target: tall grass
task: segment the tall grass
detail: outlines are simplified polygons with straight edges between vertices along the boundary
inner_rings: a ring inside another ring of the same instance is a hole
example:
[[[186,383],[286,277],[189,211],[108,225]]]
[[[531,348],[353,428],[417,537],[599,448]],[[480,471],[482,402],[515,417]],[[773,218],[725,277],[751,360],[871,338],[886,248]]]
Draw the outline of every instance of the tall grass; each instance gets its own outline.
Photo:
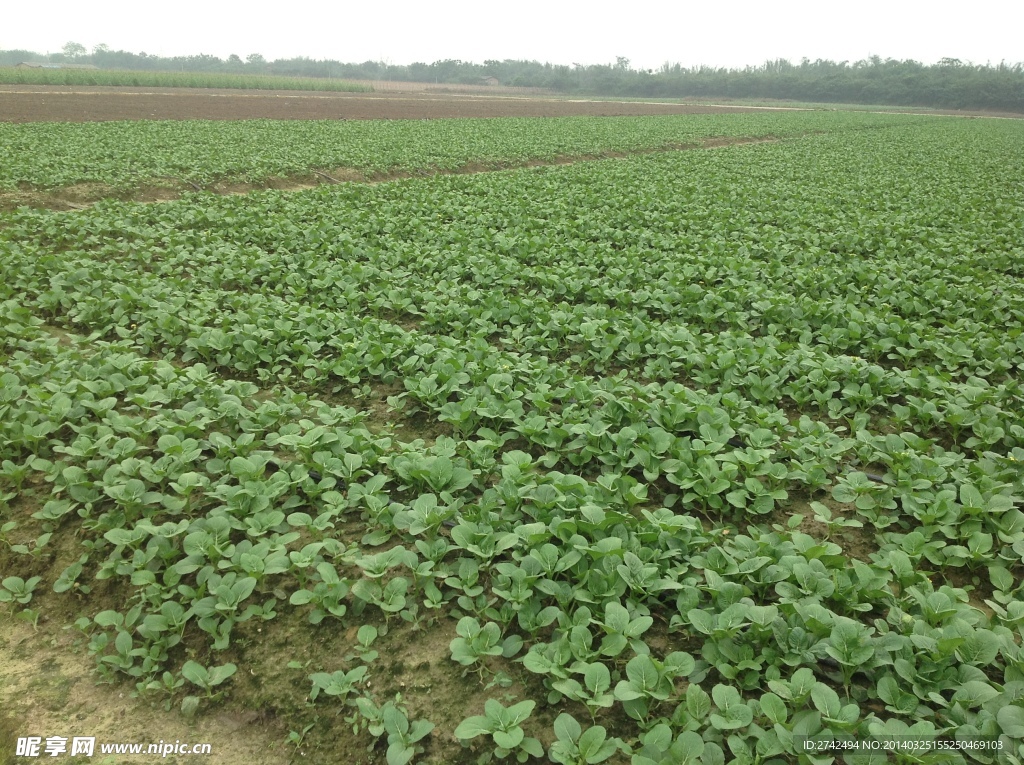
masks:
[[[0,67],[0,84],[170,87],[269,90],[287,90],[365,92],[372,91],[372,87],[365,84],[329,79],[236,74],[189,72],[164,72],[111,70],[50,69]]]

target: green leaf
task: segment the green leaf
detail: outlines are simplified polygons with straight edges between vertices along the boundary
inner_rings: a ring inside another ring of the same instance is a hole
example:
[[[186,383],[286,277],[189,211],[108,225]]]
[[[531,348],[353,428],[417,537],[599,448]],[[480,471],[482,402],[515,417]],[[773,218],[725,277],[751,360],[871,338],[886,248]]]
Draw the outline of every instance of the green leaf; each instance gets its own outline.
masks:
[[[708,719],[717,730],[732,730],[746,727],[753,721],[753,712],[742,700],[737,690],[730,686],[720,685],[715,686],[712,691],[712,696],[721,714],[711,714]]]
[[[811,698],[815,706],[825,718],[837,719],[842,707],[839,697],[835,690],[822,683],[817,683],[811,692]]]
[[[670,750],[680,758],[675,761],[680,765],[690,765],[699,762],[704,754],[705,750],[705,743],[699,734],[693,731],[684,731],[677,738]]]
[[[233,663],[230,663],[212,668],[209,674],[209,686],[215,686],[220,684],[235,674],[237,670],[237,666]]]
[[[387,731],[391,733],[396,733],[404,735],[407,731],[409,726],[407,715],[400,709],[392,704],[386,704],[383,710],[383,723]]]
[[[410,730],[406,738],[408,742],[413,743],[419,741],[432,732],[435,727],[434,723],[423,719],[419,719],[412,722]]]
[[[706,635],[710,635],[714,631],[715,617],[707,612],[699,609],[692,609],[687,612],[687,618],[696,630]]]
[[[120,654],[127,654],[132,650],[133,644],[133,640],[131,634],[123,630],[118,632],[117,636],[115,639],[115,647]]]
[[[712,695],[715,704],[721,711],[743,703],[738,690],[734,687],[721,684],[716,684],[712,690]]]
[[[788,713],[787,707],[780,697],[773,693],[769,692],[762,695],[759,701],[762,713],[774,724],[785,724]]]
[[[747,616],[752,623],[764,628],[772,624],[778,616],[778,608],[774,606],[750,606],[747,610]]]
[[[574,717],[564,712],[559,714],[554,723],[554,730],[556,737],[560,740],[565,741],[576,742],[582,733],[582,727]]]
[[[638,655],[628,662],[626,668],[626,674],[632,686],[636,689],[648,692],[653,691],[658,685],[660,677],[657,667],[647,655]]]
[[[455,737],[460,740],[469,740],[481,735],[491,733],[493,723],[487,716],[472,716],[464,720],[459,724],[454,732]]]
[[[440,456],[435,458],[429,470],[429,482],[432,488],[439,491],[445,488],[450,483],[454,473],[454,466],[451,460],[446,457]]]
[[[542,744],[536,738],[530,737],[525,737],[519,745],[520,752],[524,752],[530,756],[536,758],[544,757],[544,750]],[[519,761],[525,761],[520,754]]]
[[[958,702],[968,709],[980,706],[985,703],[1000,695],[1000,692],[984,681],[976,680],[972,680],[964,683],[953,695],[953,701]]]
[[[594,695],[605,692],[610,688],[611,682],[609,670],[605,665],[599,662],[594,662],[588,666],[584,676],[584,683],[588,690]]]
[[[962,641],[956,650],[957,657],[965,663],[981,667],[987,667],[994,661],[999,652],[1000,646],[999,638],[990,630],[982,629],[976,629],[963,637]]]
[[[181,671],[183,676],[193,684],[204,688],[208,687],[209,681],[209,675],[206,669],[196,662],[188,659],[184,664]]]
[[[507,637],[501,644],[501,654],[503,658],[511,658],[517,655],[523,648],[524,642],[521,636],[513,634]]]
[[[378,636],[378,629],[372,625],[361,625],[357,632],[357,642],[361,645],[368,646],[374,642]]]
[[[526,700],[513,705],[507,708],[506,713],[513,724],[518,724],[529,717],[536,705],[536,702],[532,700]]]
[[[605,741],[607,734],[604,727],[597,725],[588,729],[579,739],[578,745],[581,757],[583,757],[587,763],[597,763],[608,757],[601,757],[602,750],[605,748]]]
[[[134,544],[141,541],[142,535],[127,529],[118,528],[107,531],[104,535],[106,539],[116,546],[125,546]]]
[[[237,456],[230,460],[229,469],[232,475],[243,478],[255,475],[258,469],[255,463],[245,457]]]
[[[696,666],[696,662],[690,654],[685,652],[678,651],[671,653],[665,657],[664,664],[665,673],[670,677],[686,677],[690,675],[694,672]]]
[[[1018,740],[1024,739],[1024,707],[1013,705],[1008,705],[1000,708],[996,715],[997,722],[1004,734]]]
[[[95,623],[100,626],[105,628],[114,626],[118,626],[124,622],[124,616],[118,612],[111,610],[105,610],[98,613],[94,618]]]
[[[712,702],[711,698],[700,686],[695,683],[691,683],[687,688],[685,694],[687,712],[695,719],[700,721],[705,719],[709,713],[712,707]]]
[[[1015,583],[1013,575],[1003,566],[990,566],[988,570],[992,584],[995,589],[1000,591],[1009,592],[1014,589]]]
[[[387,765],[406,765],[412,760],[416,752],[415,747],[407,746],[403,742],[399,741],[389,745],[386,754],[386,759]]]
[[[495,730],[492,735],[496,745],[505,749],[513,750],[519,746],[525,736],[524,732],[521,727],[516,726],[506,730]]]

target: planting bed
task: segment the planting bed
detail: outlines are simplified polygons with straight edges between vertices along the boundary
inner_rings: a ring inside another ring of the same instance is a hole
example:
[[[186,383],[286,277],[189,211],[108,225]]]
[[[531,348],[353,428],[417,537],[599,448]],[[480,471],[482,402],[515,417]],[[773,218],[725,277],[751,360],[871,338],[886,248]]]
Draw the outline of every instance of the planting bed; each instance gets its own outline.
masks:
[[[921,748],[944,746],[940,761],[1019,762],[1024,731],[1024,512],[1024,288],[1024,136],[1018,122],[843,115],[796,115],[753,130],[749,121],[712,131],[678,117],[677,136],[783,136],[786,140],[703,151],[667,151],[575,164],[225,196],[202,194],[150,206],[111,200],[75,213],[20,209],[0,214],[0,603],[25,644],[44,639],[92,658],[99,678],[177,721],[234,714],[277,742],[264,757],[315,762],[470,763],[495,759],[631,765],[884,761],[803,744],[871,739],[903,746],[890,760],[921,763]],[[522,123],[523,151],[476,158],[493,163],[559,152],[542,123]],[[401,160],[420,168],[464,161],[446,122],[434,122],[438,154]],[[31,697],[8,700],[14,731],[33,713]],[[399,163],[371,149],[366,168]]]

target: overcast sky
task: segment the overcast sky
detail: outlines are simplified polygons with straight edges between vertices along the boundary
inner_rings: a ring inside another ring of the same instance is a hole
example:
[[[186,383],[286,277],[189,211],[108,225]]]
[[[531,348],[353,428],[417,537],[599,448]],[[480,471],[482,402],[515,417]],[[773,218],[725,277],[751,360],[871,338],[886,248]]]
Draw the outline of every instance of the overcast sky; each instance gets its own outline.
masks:
[[[824,0],[734,0],[720,4],[675,0],[605,3],[603,12],[596,3],[522,0],[518,3],[463,1],[435,3],[394,0],[385,3],[294,0],[268,5],[239,0],[179,0],[165,4],[120,0],[50,0],[38,3],[13,1],[6,4],[0,29],[0,48],[56,52],[69,40],[91,47],[104,42],[112,48],[167,56],[205,53],[222,57],[259,53],[269,59],[303,56],[353,62],[382,60],[395,64],[453,59],[482,63],[488,59],[529,59],[562,64],[613,63],[618,55],[630,59],[634,67],[656,68],[665,62],[737,68],[783,57],[797,63],[803,58],[857,61],[873,55],[933,63],[946,56],[979,63],[1024,62],[1024,3],[1020,0],[980,0],[953,8],[930,0],[865,0],[837,3]]]

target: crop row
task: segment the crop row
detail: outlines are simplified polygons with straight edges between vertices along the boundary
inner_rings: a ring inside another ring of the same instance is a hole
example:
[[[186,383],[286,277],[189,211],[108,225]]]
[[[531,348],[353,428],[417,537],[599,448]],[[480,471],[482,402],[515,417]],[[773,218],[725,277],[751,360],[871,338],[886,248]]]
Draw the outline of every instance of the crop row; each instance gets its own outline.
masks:
[[[634,164],[531,176],[532,201],[517,203],[518,174],[480,182],[453,179],[443,184],[450,213],[437,212],[432,182],[327,193],[322,204],[346,203],[336,215],[315,214],[308,198],[270,198],[263,204],[226,200],[207,207],[192,206],[70,219],[41,232],[34,221],[11,230],[33,263],[52,248],[66,252],[44,272],[51,292],[68,292],[63,273],[79,273],[74,281],[129,280],[135,289],[187,295],[195,326],[206,326],[223,304],[241,310],[233,325],[254,327],[255,338],[234,334],[233,345],[270,340],[248,314],[276,301],[285,316],[293,303],[309,306],[320,335],[330,335],[335,313],[391,319],[422,333],[465,339],[485,336],[514,355],[550,356],[588,374],[628,368],[634,379],[657,381],[688,380],[700,387],[734,391],[759,404],[816,408],[829,419],[848,418],[860,411],[956,444],[968,432],[971,447],[1020,446],[1021,395],[1015,372],[1024,358],[1020,328],[1021,301],[1011,276],[969,264],[968,246],[985,251],[996,244],[977,240],[997,222],[984,220],[947,241],[967,262],[944,259],[912,232],[941,213],[909,199],[899,213],[911,233],[873,242],[869,235],[850,246],[862,255],[835,251],[844,230],[823,242],[820,232],[838,225],[821,214],[805,224],[788,223],[786,243],[764,235],[758,224],[720,233],[730,208],[705,203],[703,217],[684,223],[700,233],[670,237],[668,230],[697,201],[695,189],[671,181],[686,171],[719,177],[756,157],[765,184],[773,181],[773,169],[804,157],[801,146],[646,160],[641,162],[654,187],[660,169],[669,205],[655,201],[642,210],[634,206],[602,225],[629,238],[589,249],[594,235],[557,209],[543,209],[580,187],[595,191],[572,204],[595,209]],[[76,260],[77,247],[117,230],[100,251]],[[252,351],[234,359],[235,369],[251,371],[262,363]],[[803,187],[827,186],[828,172],[798,178]],[[893,226],[888,215],[862,220],[862,228]],[[846,151],[868,151],[880,143],[850,139]],[[493,253],[486,263],[471,263],[471,253],[479,247]],[[38,274],[19,284],[29,294],[39,293]],[[137,321],[139,342],[147,342],[154,328]],[[706,183],[699,184],[707,199],[725,197]],[[728,248],[710,266],[704,253]],[[833,155],[819,146],[820,166]],[[636,272],[645,283],[622,282]],[[183,340],[159,331],[173,346]],[[650,219],[643,228],[628,220]],[[532,234],[546,225],[547,238]]]
[[[529,306],[534,322],[500,310],[477,285],[496,276],[478,265],[469,305],[416,282],[416,270],[430,278],[430,266],[408,260],[389,272],[371,267],[369,279],[357,272],[378,260],[365,242],[353,243],[363,257],[351,261],[309,258],[298,267],[282,251],[274,255],[288,264],[289,274],[268,272],[267,253],[229,240],[211,243],[194,259],[182,244],[168,258],[164,241],[156,251],[131,243],[146,264],[109,260],[125,249],[125,235],[99,253],[77,260],[67,251],[54,261],[28,245],[23,230],[15,226],[23,261],[13,264],[8,285],[48,311],[67,314],[73,322],[103,334],[132,323],[131,338],[145,350],[169,352],[187,360],[201,359],[264,378],[295,376],[313,384],[334,377],[356,384],[401,380],[411,399],[460,431],[513,426],[538,448],[551,450],[551,458],[579,466],[596,462],[639,474],[636,456],[620,461],[608,456],[601,438],[584,450],[575,430],[660,425],[666,401],[677,398],[677,375],[718,393],[737,403],[725,422],[769,428],[786,441],[797,432],[780,408],[782,395],[800,411],[812,404],[825,416],[863,430],[880,410],[892,413],[888,420],[915,428],[921,435],[944,425],[955,455],[964,447],[959,436],[967,431],[966,447],[977,454],[1021,446],[1019,388],[1012,377],[990,383],[982,377],[994,371],[975,368],[964,381],[951,380],[946,370],[919,362],[911,369],[888,368],[833,354],[828,342],[787,344],[776,335],[755,339],[737,331],[698,335],[684,325],[660,324],[634,316],[625,337],[609,331],[608,306],[599,299],[571,313],[535,301]],[[600,381],[586,374],[586,368],[617,362],[628,368],[644,360],[651,382],[608,380],[608,387],[640,401],[639,406],[593,408],[593,399],[565,392]],[[658,456],[689,451],[686,432],[699,432],[693,411],[673,419],[669,443],[649,454],[643,467],[650,482],[662,476]],[[947,448],[921,437],[915,450],[896,449],[907,459],[907,488],[934,476],[927,464],[946,461]],[[792,477],[813,490],[829,486],[839,461],[797,466]],[[366,317],[367,302],[349,302],[352,290],[365,299],[384,299],[384,307],[420,324],[409,330],[385,319]],[[759,495],[785,488],[785,470],[775,485],[733,492],[731,503],[741,508],[754,501],[764,512],[775,504]],[[1018,341],[1010,340],[1009,349],[992,354],[996,374],[1019,364]],[[966,460],[969,466],[990,465],[1003,480],[1016,474],[1012,461]],[[885,448],[858,455],[859,463],[896,466]],[[384,274],[405,282],[424,304],[424,312],[411,305],[412,297],[381,279]],[[479,337],[496,334],[513,340],[501,352]],[[583,351],[562,361],[542,354],[568,346]],[[691,455],[673,483],[688,482],[696,469]],[[350,283],[352,288],[336,298],[318,285]],[[721,508],[725,487],[705,498],[711,507]],[[254,229],[229,214],[247,240]],[[189,267],[197,269],[197,277],[167,278]],[[739,289],[724,280],[719,292],[733,297]],[[986,331],[978,328],[971,342],[985,341]],[[920,449],[929,462],[912,466]],[[757,477],[726,471],[726,479]],[[126,225],[122,230],[130,239],[138,229]]]
[[[984,742],[1000,731],[1017,735],[1013,680],[1002,686],[993,671],[1020,672],[1019,611],[1014,578],[1001,566],[991,570],[997,614],[991,626],[960,589],[933,586],[920,567],[932,551],[921,533],[908,535],[866,563],[843,556],[841,547],[782,526],[770,531],[752,524],[736,535],[664,509],[645,509],[644,497],[621,498],[607,475],[594,482],[544,469],[523,451],[499,451],[504,438],[483,429],[472,440],[403,444],[360,427],[360,415],[296,398],[254,404],[252,384],[220,382],[200,365],[186,370],[136,356],[126,345],[69,351],[43,332],[23,308],[4,303],[3,480],[11,500],[27,482],[53,485],[53,497],[34,514],[44,533],[27,537],[15,521],[2,526],[6,543],[32,559],[44,555],[51,535],[77,529],[83,552],[48,583],[57,592],[89,593],[95,582],[113,579],[133,593],[122,610],[103,610],[76,622],[106,673],[126,673],[148,695],[180,696],[185,681],[215,698],[236,667],[218,658],[231,650],[232,633],[252,620],[273,621],[282,609],[307,607],[310,622],[358,619],[366,607],[418,625],[436,613],[461,613],[451,659],[487,675],[489,656],[516,657],[548,687],[547,703],[593,715],[620,703],[639,728],[633,762],[683,762],[696,743],[686,733],[697,732],[711,763],[720,761],[723,747],[738,755],[795,753],[794,737],[870,730],[883,737],[904,734],[923,708],[942,700],[938,716],[912,730],[926,739],[954,729],[959,740]],[[368,692],[374,631],[367,631],[366,645],[337,670],[312,673],[310,698],[352,699],[371,726],[380,701]],[[699,660],[684,651],[652,655],[644,639],[654,623],[651,613],[670,620],[670,631],[703,644]],[[358,511],[368,532],[359,546],[339,542],[336,527]],[[38,580],[4,579],[11,597],[28,604]],[[835,530],[849,523],[818,507],[819,518]],[[465,738],[480,719],[469,718],[455,733]],[[673,690],[682,675],[691,681],[683,697]],[[205,661],[179,663],[185,649]],[[883,718],[862,708],[884,702]],[[834,681],[845,689],[846,703],[831,686]]]
[[[133,677],[142,693],[215,698],[245,656],[232,637],[249,622],[301,608],[311,623],[361,624],[358,650],[308,676],[309,699],[353,709],[355,727],[387,738],[397,757],[414,757],[432,726],[370,692],[377,625],[452,626],[451,661],[501,685],[517,665],[544,691],[509,708],[494,699],[451,731],[466,743],[485,737],[496,755],[547,756],[564,764],[632,757],[632,763],[827,761],[798,754],[799,736],[957,737],[981,763],[997,761],[985,741],[1018,748],[1024,736],[1021,579],[1024,547],[1020,275],[1019,144],[1013,124],[948,121],[704,153],[690,152],[561,168],[224,199],[202,196],[162,206],[104,204],[79,215],[19,211],[0,228],[1,458],[6,546],[29,561],[45,558],[52,534],[79,533],[83,552],[46,583],[61,593],[113,578],[133,594],[123,605],[78,620],[103,668]],[[393,417],[426,417],[435,437],[405,443],[390,424],[370,427],[366,414],[255,383],[301,387],[315,395],[369,395],[388,386]],[[0,596],[27,605],[41,579],[6,578]],[[528,720],[538,702],[559,712],[551,739]],[[68,348],[48,336],[43,320],[91,337]],[[25,494],[49,497],[29,520],[19,511]],[[848,531],[864,524],[868,549],[854,549]]]
[[[0,151],[6,158],[0,173],[0,190],[25,186],[42,190],[80,183],[102,183],[123,191],[151,184],[186,182],[202,185],[218,181],[262,182],[275,177],[312,177],[312,171],[351,168],[370,176],[381,173],[460,169],[468,165],[488,167],[516,165],[535,160],[649,150],[686,144],[699,145],[711,137],[787,137],[810,133],[878,128],[918,118],[892,115],[799,113],[599,118],[518,118],[417,121],[217,121],[0,124]]]

